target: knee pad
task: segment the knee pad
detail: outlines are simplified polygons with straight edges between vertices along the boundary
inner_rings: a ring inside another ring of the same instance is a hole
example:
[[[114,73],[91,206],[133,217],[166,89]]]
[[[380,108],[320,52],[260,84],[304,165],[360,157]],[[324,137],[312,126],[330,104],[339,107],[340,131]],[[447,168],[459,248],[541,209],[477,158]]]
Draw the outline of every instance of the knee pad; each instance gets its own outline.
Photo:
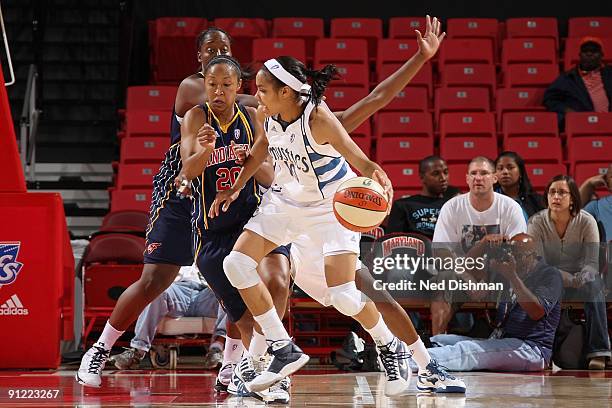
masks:
[[[257,272],[257,262],[250,257],[238,251],[231,251],[229,255],[223,260],[223,269],[228,279],[233,286],[238,289],[246,289],[257,285],[261,280]]]
[[[361,312],[365,306],[365,296],[357,289],[354,281],[337,286],[331,287],[329,288],[330,298],[330,303],[341,313],[348,316],[354,316]]]

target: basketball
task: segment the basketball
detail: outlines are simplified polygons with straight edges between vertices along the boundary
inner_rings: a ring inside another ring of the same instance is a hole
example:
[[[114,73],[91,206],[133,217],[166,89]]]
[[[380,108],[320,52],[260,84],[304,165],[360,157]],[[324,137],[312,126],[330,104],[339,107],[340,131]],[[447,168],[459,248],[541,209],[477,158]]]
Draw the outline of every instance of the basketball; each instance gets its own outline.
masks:
[[[387,214],[388,202],[386,195],[383,188],[378,182],[366,177],[357,177],[346,181],[340,185],[334,196],[333,205],[334,213],[339,222],[348,229],[357,232],[366,232],[380,225]]]

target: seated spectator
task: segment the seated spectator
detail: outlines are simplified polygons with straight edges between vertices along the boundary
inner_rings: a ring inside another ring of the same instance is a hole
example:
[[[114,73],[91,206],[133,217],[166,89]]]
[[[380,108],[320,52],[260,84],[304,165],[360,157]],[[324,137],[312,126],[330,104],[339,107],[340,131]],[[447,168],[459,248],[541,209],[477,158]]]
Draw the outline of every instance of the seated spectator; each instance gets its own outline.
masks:
[[[612,163],[608,168],[607,173],[590,177],[584,182],[580,188],[580,195],[582,201],[585,205],[583,209],[593,216],[597,222],[602,224],[605,235],[601,240],[604,242],[612,240],[612,194],[600,199],[596,199],[592,200],[596,189],[600,187],[605,187],[612,193]]]
[[[510,151],[504,151],[499,155],[495,161],[497,181],[494,187],[495,192],[511,197],[521,206],[526,222],[530,217],[544,208],[543,197],[535,192],[533,189],[527,173],[524,160],[517,153]]]
[[[443,204],[451,198],[460,193],[459,189],[448,186],[448,167],[443,159],[437,156],[428,156],[419,162],[419,175],[423,186],[420,194],[396,200],[393,204],[390,214],[386,231],[387,233],[400,232],[410,232],[423,234],[432,240],[436,222]]]
[[[543,256],[547,263],[559,269],[565,289],[564,300],[580,299],[584,301],[584,310],[586,318],[586,338],[585,344],[586,358],[589,362],[589,369],[605,369],[606,359],[611,356],[608,332],[606,306],[603,290],[604,286],[598,270],[599,235],[596,222],[592,216],[581,208],[581,200],[577,185],[571,177],[564,175],[558,175],[551,180],[546,189],[545,202],[548,208],[536,214],[529,220],[528,231],[540,245]]]
[[[496,328],[488,339],[479,339],[462,336],[442,334],[431,337],[431,342],[441,346],[428,349],[431,357],[451,371],[493,370],[506,371],[540,371],[548,367],[551,361],[555,331],[560,319],[560,300],[562,293],[562,281],[557,269],[548,265],[537,257],[537,245],[530,235],[522,233],[515,235],[512,239],[511,258],[502,262],[494,259],[490,263],[491,269],[505,278],[504,293],[497,309]]]
[[[504,195],[494,192],[493,185],[497,182],[494,163],[488,158],[480,156],[475,158],[470,162],[466,176],[469,192],[452,198],[443,205],[437,222],[435,226],[433,241],[438,254],[442,255],[442,251],[448,248],[456,256],[464,256],[475,258],[483,256],[490,242],[498,242],[526,231],[526,222],[520,206],[512,199]],[[457,291],[450,291],[431,302],[432,334],[440,334],[446,332],[448,324],[459,304],[456,300],[458,295]],[[482,280],[485,276],[473,276],[478,280]],[[439,278],[446,278],[445,273],[440,273]],[[454,271],[450,271],[451,274],[456,276]]]
[[[612,68],[602,62],[603,52],[603,46],[601,40],[595,37],[586,37],[581,40],[578,66],[560,75],[547,89],[543,98],[543,103],[547,110],[558,113],[559,129],[564,129],[564,120],[566,112],[610,112],[610,103],[612,99]]]
[[[174,318],[183,317],[204,317],[217,318],[213,335],[211,339],[211,344],[205,357],[204,365],[207,370],[219,367],[223,360],[223,356],[226,316],[213,292],[202,280],[196,266],[190,266],[181,268],[176,280],[159,296],[145,308],[138,318],[135,328],[135,335],[130,343],[130,347],[120,354],[112,356],[111,359],[117,368],[122,370],[136,367],[150,349],[158,326],[162,319],[167,316]]]

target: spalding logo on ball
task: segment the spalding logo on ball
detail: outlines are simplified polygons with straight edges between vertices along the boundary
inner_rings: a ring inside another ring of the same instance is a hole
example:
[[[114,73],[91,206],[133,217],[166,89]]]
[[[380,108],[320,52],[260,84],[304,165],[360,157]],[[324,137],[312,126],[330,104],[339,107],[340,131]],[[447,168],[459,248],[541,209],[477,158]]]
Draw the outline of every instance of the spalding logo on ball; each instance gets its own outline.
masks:
[[[334,196],[333,205],[334,213],[339,222],[348,229],[357,232],[367,232],[381,224],[387,214],[388,202],[386,195],[383,188],[378,182],[366,177],[357,177],[346,181],[340,185]]]

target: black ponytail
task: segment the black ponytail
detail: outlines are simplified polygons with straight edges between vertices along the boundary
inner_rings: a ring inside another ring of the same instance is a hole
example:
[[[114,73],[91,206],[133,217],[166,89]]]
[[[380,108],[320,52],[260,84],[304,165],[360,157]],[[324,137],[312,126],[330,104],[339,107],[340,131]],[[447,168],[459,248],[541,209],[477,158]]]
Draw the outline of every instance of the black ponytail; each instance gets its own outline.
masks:
[[[317,106],[320,104],[326,88],[330,81],[335,79],[339,79],[338,71],[336,65],[327,65],[320,70],[313,70],[307,69],[303,62],[289,56],[281,56],[276,59],[284,69],[304,84],[309,84],[311,87],[309,95],[309,99]],[[264,65],[262,69],[266,71],[279,88],[287,85],[272,74]]]

